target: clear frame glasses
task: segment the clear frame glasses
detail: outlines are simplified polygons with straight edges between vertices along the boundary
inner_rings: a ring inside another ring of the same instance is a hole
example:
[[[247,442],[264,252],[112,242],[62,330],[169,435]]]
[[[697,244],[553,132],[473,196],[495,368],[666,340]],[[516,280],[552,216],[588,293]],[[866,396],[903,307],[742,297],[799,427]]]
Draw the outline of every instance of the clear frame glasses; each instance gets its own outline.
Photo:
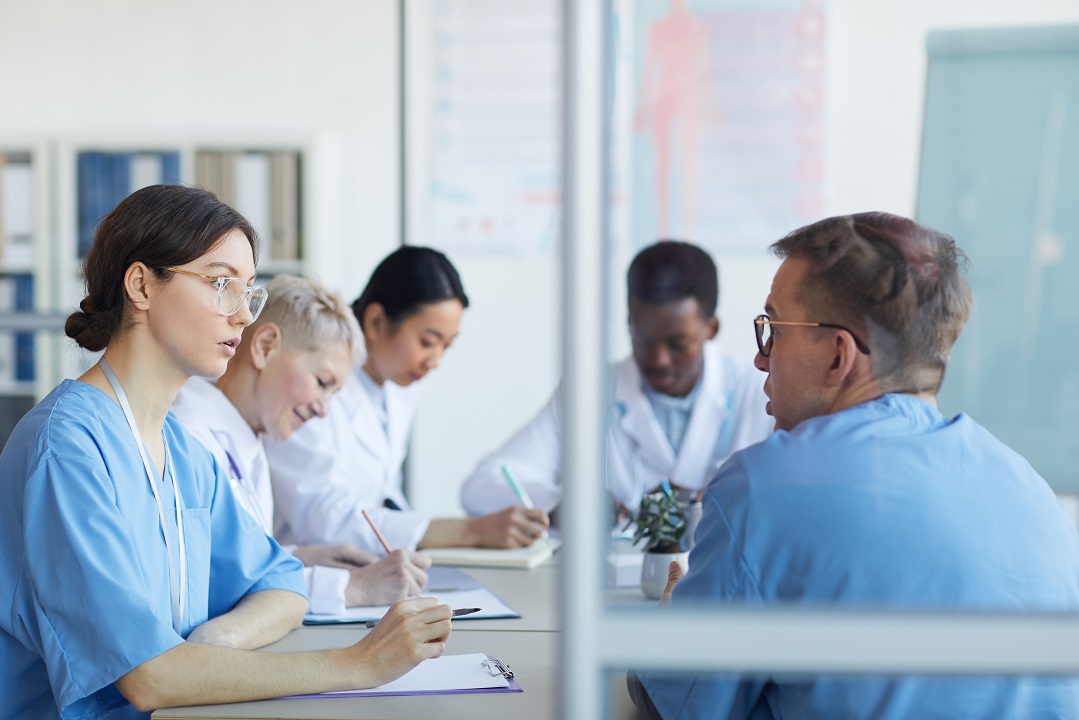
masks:
[[[865,343],[861,341],[855,333],[848,328],[838,324],[814,322],[774,321],[766,314],[760,314],[754,320],[755,333],[757,345],[760,353],[763,357],[768,357],[772,351],[773,339],[771,332],[771,325],[827,328],[841,330],[850,334],[858,350],[867,355],[871,354],[870,349]]]
[[[247,286],[241,278],[222,276],[212,276],[172,267],[164,267],[165,271],[206,279],[217,289],[217,309],[223,316],[230,316],[236,313],[247,302],[252,318],[252,323],[256,319],[265,305],[268,295],[266,288],[259,286]]]

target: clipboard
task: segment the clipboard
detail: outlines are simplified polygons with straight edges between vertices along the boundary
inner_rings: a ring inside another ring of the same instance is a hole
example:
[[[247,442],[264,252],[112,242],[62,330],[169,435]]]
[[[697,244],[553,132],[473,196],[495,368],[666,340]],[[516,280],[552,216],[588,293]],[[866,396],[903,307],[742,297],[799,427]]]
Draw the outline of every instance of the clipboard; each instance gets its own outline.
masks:
[[[517,683],[513,672],[508,665],[491,655],[482,652],[462,655],[453,655],[427,660],[399,679],[375,688],[363,690],[353,690],[304,695],[286,696],[278,699],[339,698],[432,695],[448,695],[523,692],[523,688]]]

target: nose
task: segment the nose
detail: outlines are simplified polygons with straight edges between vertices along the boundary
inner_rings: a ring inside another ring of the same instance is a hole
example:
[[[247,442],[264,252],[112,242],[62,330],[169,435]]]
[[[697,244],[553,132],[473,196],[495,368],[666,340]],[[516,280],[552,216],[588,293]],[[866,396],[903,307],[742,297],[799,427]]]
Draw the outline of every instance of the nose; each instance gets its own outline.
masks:
[[[430,370],[437,369],[446,349],[440,346],[435,348],[427,358],[425,364],[425,369]]]
[[[254,318],[251,312],[249,303],[245,300],[237,311],[230,316],[232,324],[241,328],[248,326],[253,322]]]
[[[650,353],[649,362],[650,367],[657,369],[663,369],[671,366],[671,354],[667,347],[663,344],[657,344]]]
[[[313,413],[320,418],[327,416],[328,403],[329,397],[322,397],[315,400],[312,406]]]
[[[767,373],[769,372],[768,365],[769,359],[758,351],[754,359],[754,366],[760,371]]]

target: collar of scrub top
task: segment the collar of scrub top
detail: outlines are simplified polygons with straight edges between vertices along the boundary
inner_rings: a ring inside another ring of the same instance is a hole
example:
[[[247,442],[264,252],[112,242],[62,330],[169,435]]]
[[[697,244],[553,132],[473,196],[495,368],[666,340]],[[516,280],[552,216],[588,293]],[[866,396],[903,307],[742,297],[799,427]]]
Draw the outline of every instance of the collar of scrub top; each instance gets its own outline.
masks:
[[[163,507],[156,484],[156,478],[134,419],[132,411],[126,395],[118,379],[106,360],[102,358],[98,361],[111,386],[122,409],[139,451],[147,477],[157,505],[159,520],[164,538],[168,563],[173,625],[176,632],[181,635],[183,616],[187,592],[186,553],[182,515],[182,499],[177,485],[175,471],[163,429],[162,440],[165,451],[165,465],[172,480],[177,528],[179,569],[174,566],[172,550]]]

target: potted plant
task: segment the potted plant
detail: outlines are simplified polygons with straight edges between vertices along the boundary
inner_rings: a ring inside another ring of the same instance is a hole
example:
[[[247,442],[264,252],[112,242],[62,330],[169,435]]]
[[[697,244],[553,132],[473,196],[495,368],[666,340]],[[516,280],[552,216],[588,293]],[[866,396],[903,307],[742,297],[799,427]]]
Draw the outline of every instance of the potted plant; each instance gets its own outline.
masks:
[[[636,524],[634,545],[643,545],[644,556],[642,564],[641,589],[644,595],[652,599],[659,599],[666,585],[669,563],[674,560],[687,567],[688,551],[683,541],[686,529],[686,506],[676,498],[668,482],[664,481],[660,489],[650,494],[644,495],[633,519]]]

